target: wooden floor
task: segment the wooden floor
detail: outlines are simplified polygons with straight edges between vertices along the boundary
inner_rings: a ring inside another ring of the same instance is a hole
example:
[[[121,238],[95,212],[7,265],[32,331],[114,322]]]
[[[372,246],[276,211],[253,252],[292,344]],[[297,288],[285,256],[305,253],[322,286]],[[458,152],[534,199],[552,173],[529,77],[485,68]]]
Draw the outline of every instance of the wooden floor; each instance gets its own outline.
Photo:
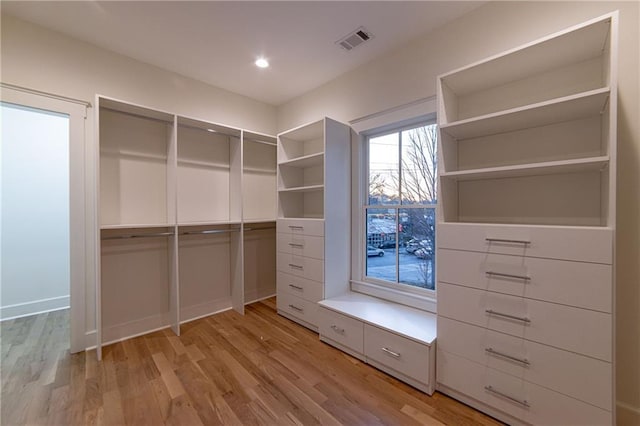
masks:
[[[411,425],[415,424],[492,425],[497,422],[439,393],[430,397],[319,341],[316,334],[276,314],[274,298],[248,306],[245,317],[230,311],[182,325],[183,334],[178,338],[168,329],[105,347],[103,362],[97,363],[94,351],[72,355],[68,351],[68,311],[62,311],[3,322],[1,333],[1,425],[39,424],[60,425],[106,424],[111,425],[230,425],[251,424],[286,425]]]

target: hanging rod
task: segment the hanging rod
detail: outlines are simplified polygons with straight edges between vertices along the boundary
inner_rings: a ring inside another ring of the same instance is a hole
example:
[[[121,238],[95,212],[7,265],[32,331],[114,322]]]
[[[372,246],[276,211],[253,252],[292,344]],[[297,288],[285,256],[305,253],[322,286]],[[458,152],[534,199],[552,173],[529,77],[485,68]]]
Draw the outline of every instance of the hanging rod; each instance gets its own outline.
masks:
[[[271,226],[269,227],[249,228],[244,228],[244,231],[254,231],[263,230],[276,229],[276,227],[274,226]]]
[[[236,129],[231,129],[227,131],[221,131],[217,130],[211,131],[206,128],[188,124],[178,122],[178,127],[181,127],[190,129],[197,130],[210,133],[210,134],[219,135],[230,137],[240,138],[240,135],[231,133]],[[221,125],[213,125],[212,123],[211,127],[219,126]]]
[[[251,142],[261,144],[263,144],[275,147],[277,146],[277,144],[276,142],[272,142],[255,139],[251,138],[248,138],[244,141]]]
[[[169,236],[173,236],[175,234],[172,232],[161,232],[159,233],[132,234],[120,235],[101,237],[102,240],[129,239],[140,238],[163,237]]]
[[[179,235],[191,235],[212,234],[217,234],[235,232],[239,232],[240,228],[235,228],[231,229],[213,230],[191,231],[187,231],[179,233]]]
[[[78,104],[83,105],[88,108],[92,107],[91,103],[87,101],[68,97],[47,92],[41,91],[7,83],[0,82],[0,87],[20,91],[27,93],[34,94],[50,98]]]
[[[158,122],[165,124],[173,125],[173,121],[168,120],[160,118],[152,117],[142,114],[129,111],[125,111],[110,107],[106,106],[100,106],[100,110],[104,110],[121,114],[126,115],[132,117]]]

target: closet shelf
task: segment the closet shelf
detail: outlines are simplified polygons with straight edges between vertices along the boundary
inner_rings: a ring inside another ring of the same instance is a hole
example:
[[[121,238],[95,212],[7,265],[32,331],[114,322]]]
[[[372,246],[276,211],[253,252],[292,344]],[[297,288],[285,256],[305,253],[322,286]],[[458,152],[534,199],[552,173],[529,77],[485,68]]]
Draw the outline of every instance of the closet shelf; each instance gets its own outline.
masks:
[[[521,165],[497,167],[450,172],[440,174],[444,178],[459,181],[517,177],[543,175],[573,173],[595,171],[599,171],[608,167],[609,161],[609,156],[600,156],[585,158],[568,160],[534,163]]]
[[[237,220],[219,221],[213,220],[212,221],[208,221],[186,222],[180,222],[176,225],[179,227],[202,226],[211,226],[234,225],[241,225],[241,220]]]
[[[279,166],[283,166],[300,168],[304,168],[318,166],[322,166],[324,159],[324,152],[316,153],[295,158],[290,160],[284,161],[279,163]]]
[[[529,128],[538,127],[550,124],[579,119],[601,114],[606,106],[610,91],[609,86],[573,95],[511,109],[441,125],[440,130],[457,139],[464,139],[485,136]]]
[[[279,188],[278,191],[280,193],[297,193],[312,192],[321,191],[324,189],[324,185],[309,185],[311,186],[306,186],[287,188]]]

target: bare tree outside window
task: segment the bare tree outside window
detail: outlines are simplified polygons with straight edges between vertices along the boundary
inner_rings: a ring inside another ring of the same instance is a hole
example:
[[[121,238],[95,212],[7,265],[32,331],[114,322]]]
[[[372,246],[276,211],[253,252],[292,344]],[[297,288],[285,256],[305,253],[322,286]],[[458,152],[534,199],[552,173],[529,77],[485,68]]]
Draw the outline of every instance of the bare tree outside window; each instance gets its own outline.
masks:
[[[368,249],[366,275],[373,278],[430,289],[435,289],[434,275],[435,267],[435,205],[437,201],[437,131],[435,123],[372,137],[368,141],[369,162],[368,197],[365,211],[367,227],[367,243]],[[380,257],[378,249],[384,249],[386,255]],[[378,253],[378,257],[372,259],[373,253]]]

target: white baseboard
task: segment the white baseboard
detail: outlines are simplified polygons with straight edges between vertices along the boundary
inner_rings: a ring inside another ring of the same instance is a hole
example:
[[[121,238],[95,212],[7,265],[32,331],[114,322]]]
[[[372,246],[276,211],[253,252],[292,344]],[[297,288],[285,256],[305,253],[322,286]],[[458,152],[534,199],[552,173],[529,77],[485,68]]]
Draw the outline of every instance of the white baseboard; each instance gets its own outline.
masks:
[[[224,311],[228,310],[232,308],[232,303],[231,298],[227,297],[218,299],[195,305],[180,308],[180,322],[181,324],[205,317]]]
[[[616,423],[621,426],[630,425],[640,425],[640,407],[634,407],[631,405],[617,400],[616,407]]]
[[[170,322],[167,314],[159,314],[126,323],[116,325],[107,327],[103,327],[102,334],[103,345],[108,345],[117,342],[153,332],[170,326]]]
[[[97,332],[96,330],[93,330],[85,332],[85,350],[91,350],[96,348],[97,344]]]
[[[250,291],[245,293],[245,305],[246,305],[264,300],[274,296],[276,296],[276,292],[274,288],[267,288],[265,289],[261,289]]]
[[[38,300],[0,307],[0,321],[3,321],[28,316],[70,308],[70,295],[51,298]]]

